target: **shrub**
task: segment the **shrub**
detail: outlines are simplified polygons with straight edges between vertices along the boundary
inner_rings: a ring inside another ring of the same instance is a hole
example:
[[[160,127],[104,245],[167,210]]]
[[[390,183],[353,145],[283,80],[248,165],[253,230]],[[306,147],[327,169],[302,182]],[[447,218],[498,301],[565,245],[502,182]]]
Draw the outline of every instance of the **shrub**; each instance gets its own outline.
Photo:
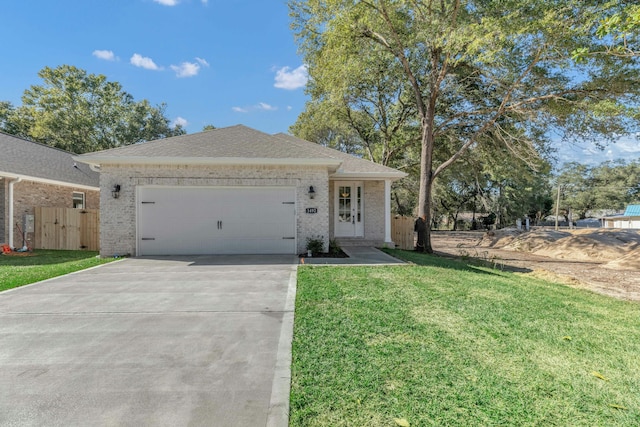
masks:
[[[322,236],[313,236],[307,238],[307,242],[306,247],[307,251],[311,251],[313,255],[316,255],[323,252],[324,246],[324,240]]]
[[[337,255],[341,254],[342,251],[341,248],[337,242],[336,239],[330,239],[329,244],[329,253],[332,255]]]

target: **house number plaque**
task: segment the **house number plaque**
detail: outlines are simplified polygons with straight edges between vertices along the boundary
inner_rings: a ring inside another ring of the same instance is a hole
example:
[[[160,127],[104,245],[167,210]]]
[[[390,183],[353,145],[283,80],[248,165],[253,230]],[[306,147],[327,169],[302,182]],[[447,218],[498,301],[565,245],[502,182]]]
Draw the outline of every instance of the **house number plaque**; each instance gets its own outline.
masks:
[[[304,211],[308,214],[316,214],[318,210],[317,208],[306,208],[306,211]]]

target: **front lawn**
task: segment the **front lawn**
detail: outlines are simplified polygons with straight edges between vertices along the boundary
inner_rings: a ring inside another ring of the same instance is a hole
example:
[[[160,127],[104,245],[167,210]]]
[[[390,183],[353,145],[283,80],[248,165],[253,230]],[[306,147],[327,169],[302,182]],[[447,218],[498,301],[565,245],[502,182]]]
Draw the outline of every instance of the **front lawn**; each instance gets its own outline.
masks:
[[[290,426],[397,426],[408,422],[410,426],[485,426],[489,425],[520,426],[640,426],[640,304],[626,302],[519,274],[503,272],[421,254],[394,251],[393,255],[410,257],[417,266],[347,267],[303,266],[299,267],[293,350]]]
[[[97,252],[85,251],[39,250],[35,250],[31,253],[26,255],[0,255],[0,291],[6,290],[91,267],[109,262],[114,259],[100,259]]]

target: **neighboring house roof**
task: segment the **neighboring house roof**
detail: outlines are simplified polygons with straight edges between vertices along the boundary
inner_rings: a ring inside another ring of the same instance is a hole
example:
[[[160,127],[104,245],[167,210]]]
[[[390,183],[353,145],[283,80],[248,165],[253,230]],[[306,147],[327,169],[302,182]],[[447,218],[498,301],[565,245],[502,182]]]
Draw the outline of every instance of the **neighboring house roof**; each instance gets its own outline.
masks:
[[[64,185],[95,190],[99,189],[99,174],[93,171],[86,164],[76,164],[73,158],[74,154],[69,152],[0,132],[0,177],[13,178],[21,178],[25,180],[57,185]]]
[[[640,216],[640,205],[628,205],[625,211],[624,216]]]
[[[92,153],[76,156],[77,160],[97,166],[111,164],[268,164],[291,165],[320,165],[329,167],[335,176],[350,176],[386,178],[400,178],[407,175],[402,172],[376,164],[350,155],[284,134],[272,135],[255,130],[242,125],[173,137]]]

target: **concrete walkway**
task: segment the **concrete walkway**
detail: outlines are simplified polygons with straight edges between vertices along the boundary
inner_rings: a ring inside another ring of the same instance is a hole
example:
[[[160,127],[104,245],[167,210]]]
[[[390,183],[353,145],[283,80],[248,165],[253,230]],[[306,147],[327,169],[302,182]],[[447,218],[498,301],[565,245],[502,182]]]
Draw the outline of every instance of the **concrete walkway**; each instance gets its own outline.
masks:
[[[0,425],[95,426],[288,426],[291,351],[297,256],[195,256],[178,257],[134,258],[0,293]],[[343,249],[350,258],[305,258],[306,264],[357,265],[394,265],[402,262],[374,248],[350,247]]]
[[[215,256],[129,259],[44,282],[0,293],[0,425],[17,426],[287,426],[296,260],[294,256]]]
[[[392,265],[405,264],[405,262],[389,255],[374,247],[362,246],[353,246],[349,247],[342,247],[342,249],[350,258],[328,258],[318,257],[304,258],[304,262],[301,259],[300,263],[316,265]]]

